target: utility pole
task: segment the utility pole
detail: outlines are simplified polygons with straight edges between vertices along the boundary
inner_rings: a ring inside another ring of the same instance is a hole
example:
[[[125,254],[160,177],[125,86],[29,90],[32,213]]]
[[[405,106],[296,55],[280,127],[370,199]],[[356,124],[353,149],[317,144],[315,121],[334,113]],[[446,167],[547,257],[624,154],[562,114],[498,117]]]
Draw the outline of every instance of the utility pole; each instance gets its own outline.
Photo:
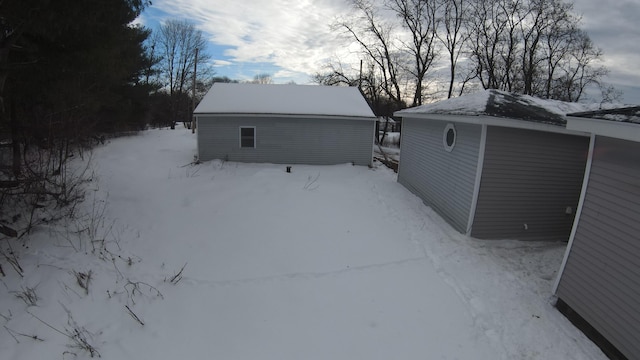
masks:
[[[196,124],[194,117],[193,112],[195,110],[196,104],[196,78],[197,70],[198,52],[198,48],[195,49],[194,71],[193,76],[192,97],[192,120],[191,124],[192,134],[196,133],[195,132],[195,128]]]

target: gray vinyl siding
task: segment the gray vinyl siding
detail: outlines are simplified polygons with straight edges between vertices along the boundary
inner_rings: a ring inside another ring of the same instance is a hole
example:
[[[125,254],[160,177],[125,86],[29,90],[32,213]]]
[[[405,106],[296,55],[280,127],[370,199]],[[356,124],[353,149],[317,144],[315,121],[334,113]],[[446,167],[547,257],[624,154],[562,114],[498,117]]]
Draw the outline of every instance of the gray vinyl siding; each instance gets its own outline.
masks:
[[[455,123],[457,136],[455,146],[451,152],[445,151],[443,140],[443,132],[448,122],[407,118],[403,118],[402,123],[401,156],[398,177],[398,182],[422,199],[425,203],[436,211],[457,230],[464,233],[467,227],[472,200],[476,174],[482,127],[478,125]]]
[[[484,162],[474,221],[472,225],[471,236],[483,239],[557,240],[568,240],[580,195],[589,145],[589,138],[578,136],[529,130],[489,126],[487,132]],[[572,208],[572,214],[566,214],[567,207]]]
[[[620,351],[630,359],[640,359],[640,143],[597,136],[593,160],[582,210],[570,252],[557,291],[558,296],[597,330]]]
[[[374,134],[374,117],[371,121],[360,119],[326,119],[278,117],[203,116],[198,116],[197,135],[199,159],[203,161],[218,159],[241,162],[322,165],[346,163],[353,163],[357,165],[370,165],[372,161],[372,153]],[[241,126],[255,127],[256,140],[256,148],[239,148],[239,130]]]

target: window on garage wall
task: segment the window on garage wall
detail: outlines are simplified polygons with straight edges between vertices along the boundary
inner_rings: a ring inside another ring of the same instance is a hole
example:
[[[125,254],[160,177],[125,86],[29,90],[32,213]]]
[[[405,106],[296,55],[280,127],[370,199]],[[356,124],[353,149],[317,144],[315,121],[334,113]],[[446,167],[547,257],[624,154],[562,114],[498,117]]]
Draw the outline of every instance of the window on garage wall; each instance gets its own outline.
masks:
[[[255,127],[251,127],[241,126],[240,129],[240,147],[243,148],[255,148],[256,146],[256,129]]]

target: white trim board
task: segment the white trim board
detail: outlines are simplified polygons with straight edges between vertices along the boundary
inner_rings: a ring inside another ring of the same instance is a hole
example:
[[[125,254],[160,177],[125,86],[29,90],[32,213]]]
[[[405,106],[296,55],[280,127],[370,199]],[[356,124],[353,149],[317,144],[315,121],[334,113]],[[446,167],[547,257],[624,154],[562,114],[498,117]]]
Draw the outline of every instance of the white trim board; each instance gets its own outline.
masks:
[[[378,119],[375,117],[360,117],[350,116],[328,115],[299,114],[259,113],[197,113],[198,116],[204,119],[208,118],[223,117],[232,118],[236,117],[251,118],[282,118],[305,119],[330,120],[343,120],[366,121],[371,121],[375,123]]]
[[[598,135],[616,138],[638,142],[640,142],[640,124],[588,118],[567,117],[567,129],[578,131],[583,131],[593,133]]]
[[[400,158],[398,162],[398,167],[396,175],[396,182],[398,182],[400,177],[400,172],[402,165],[402,158]],[[404,144],[403,138],[404,136],[404,132],[402,131],[400,131],[400,140],[399,138],[400,144],[400,153],[402,153],[403,144]]]
[[[596,135],[591,134],[587,162],[586,164],[582,187],[577,209],[569,239],[561,265],[554,283],[552,293],[556,295],[562,275],[565,269],[572,247],[579,223],[586,195],[593,158]]]
[[[374,161],[374,147],[376,146],[375,141],[376,143],[376,135],[377,137],[376,130],[376,124],[374,121],[373,126],[373,132],[372,130],[373,137],[372,142],[373,146],[371,148],[370,162],[369,163],[370,167],[373,167]]]
[[[481,138],[478,153],[477,167],[476,171],[476,175],[469,216],[466,231],[466,235],[470,236],[475,216],[480,187],[485,154],[486,143],[487,129],[487,125],[483,123],[481,131]]]
[[[197,158],[199,161],[200,157],[200,143],[199,139],[200,135],[199,126],[199,120],[198,116],[193,115],[194,119],[195,117],[196,136],[196,150]]]
[[[239,149],[256,149],[257,147],[257,131],[256,126],[246,126],[240,125],[239,128],[238,135],[239,135],[238,139],[239,141],[238,146],[239,144]],[[253,129],[253,147],[244,146],[243,148],[242,143],[242,129]]]
[[[583,136],[588,137],[591,133],[588,131],[583,131],[568,129],[563,126],[537,122],[509,118],[505,118],[483,115],[462,115],[440,114],[417,114],[411,113],[403,114],[395,113],[394,115],[406,118],[410,118],[426,120],[430,120],[465,123],[471,124],[495,126],[513,128],[541,131],[555,133]]]

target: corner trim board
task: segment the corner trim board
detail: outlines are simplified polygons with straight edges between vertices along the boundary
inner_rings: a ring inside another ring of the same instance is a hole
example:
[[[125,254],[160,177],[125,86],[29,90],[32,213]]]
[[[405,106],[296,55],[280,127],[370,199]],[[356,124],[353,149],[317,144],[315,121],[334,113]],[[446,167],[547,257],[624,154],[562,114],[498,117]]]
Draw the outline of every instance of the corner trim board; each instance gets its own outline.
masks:
[[[577,230],[583,207],[586,195],[589,179],[593,158],[594,149],[596,138],[596,134],[591,134],[590,139],[587,162],[585,168],[585,169],[582,187],[577,209],[569,239],[561,265],[555,280],[552,293],[556,296],[559,285],[562,276],[566,266],[569,255],[571,251]]]
[[[481,137],[479,147],[475,181],[470,210],[466,231],[466,235],[470,236],[475,216],[481,180],[484,161],[486,144],[487,128],[487,124],[482,124],[481,133]]]
[[[199,129],[196,134],[196,151],[198,159],[200,159],[200,154],[201,156],[200,149],[200,143],[199,139],[200,135]],[[197,130],[199,127],[199,117],[196,115],[194,115],[196,128]]]

